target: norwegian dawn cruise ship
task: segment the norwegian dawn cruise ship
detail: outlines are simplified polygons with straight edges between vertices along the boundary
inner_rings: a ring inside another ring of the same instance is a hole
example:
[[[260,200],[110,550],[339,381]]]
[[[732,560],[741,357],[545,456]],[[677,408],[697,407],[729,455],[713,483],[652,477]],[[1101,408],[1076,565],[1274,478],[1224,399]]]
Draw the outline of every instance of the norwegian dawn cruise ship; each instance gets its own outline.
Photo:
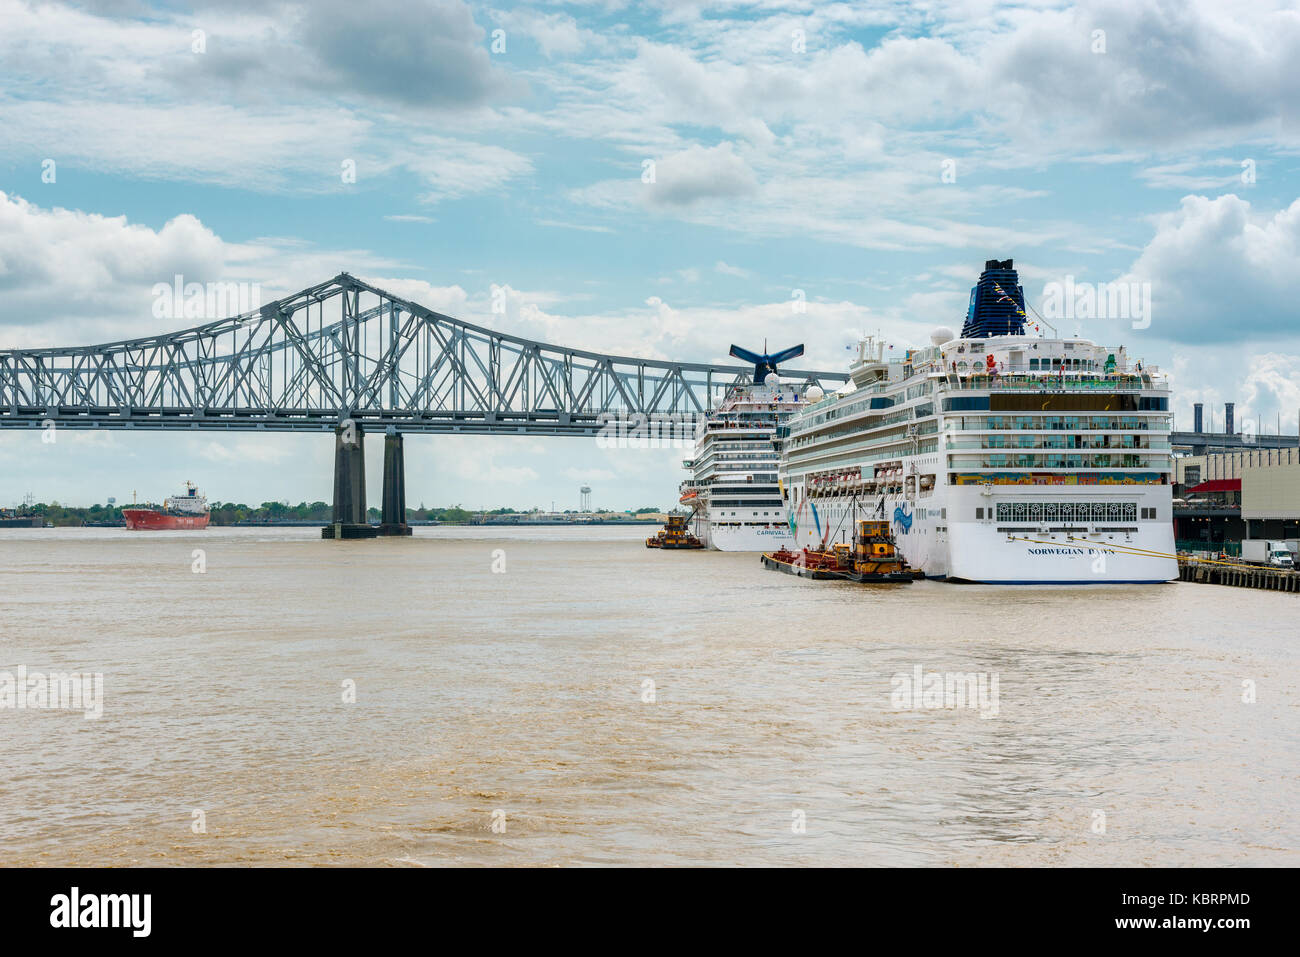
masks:
[[[778,456],[775,444],[778,425],[806,404],[794,385],[780,386],[776,364],[803,354],[802,344],[772,355],[758,355],[732,345],[732,355],[755,363],[754,384],[733,387],[718,407],[709,414],[698,436],[693,458],[682,463],[693,475],[681,484],[681,504],[693,510],[691,524],[695,534],[711,549],[726,551],[765,551],[794,546],[777,478]]]
[[[930,346],[887,360],[882,343],[865,338],[850,370],[852,385],[829,397],[809,389],[807,405],[781,427],[781,477],[797,546],[812,547],[850,541],[855,520],[883,516],[891,520],[900,553],[929,577],[960,581],[1017,584],[1155,583],[1177,578],[1172,516],[1169,390],[1158,370],[1130,360],[1123,347],[1110,349],[1081,338],[1046,338],[1026,334],[1023,293],[1011,260],[989,262],[973,292],[962,335],[936,329]]]

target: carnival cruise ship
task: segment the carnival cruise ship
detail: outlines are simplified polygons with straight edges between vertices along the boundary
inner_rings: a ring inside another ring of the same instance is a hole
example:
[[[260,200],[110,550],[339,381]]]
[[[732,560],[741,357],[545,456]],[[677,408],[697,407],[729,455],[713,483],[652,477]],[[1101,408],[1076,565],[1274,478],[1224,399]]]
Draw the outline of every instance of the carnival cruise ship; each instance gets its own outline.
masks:
[[[905,561],[931,577],[958,581],[1015,584],[1155,583],[1177,578],[1172,516],[1169,388],[1159,370],[1130,358],[1123,347],[1107,348],[1085,339],[1028,334],[1022,289],[1011,260],[989,261],[973,291],[962,334],[936,329],[929,345],[889,359],[882,344],[869,336],[860,343],[849,386],[827,397],[814,390],[801,410],[780,427],[781,476],[791,529],[800,548],[850,541],[856,519],[888,518]]]
[[[794,385],[780,385],[777,363],[803,354],[802,344],[772,355],[759,355],[732,345],[732,355],[755,363],[754,383],[733,387],[709,415],[698,432],[694,457],[682,463],[692,474],[681,486],[681,504],[691,509],[691,528],[709,549],[724,551],[766,551],[794,545],[777,477],[778,453],[775,445],[777,426],[804,406],[806,399]]]

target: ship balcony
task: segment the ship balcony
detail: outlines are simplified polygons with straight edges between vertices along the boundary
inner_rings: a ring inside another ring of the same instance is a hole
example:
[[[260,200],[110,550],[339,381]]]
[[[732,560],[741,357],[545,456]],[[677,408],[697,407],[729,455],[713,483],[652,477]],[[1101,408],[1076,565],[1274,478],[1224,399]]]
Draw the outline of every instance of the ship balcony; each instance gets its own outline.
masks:
[[[1139,469],[1165,471],[1170,469],[1169,455],[1156,453],[1149,455],[1128,453],[1122,454],[1081,454],[1059,455],[1038,452],[1029,454],[949,455],[949,469],[1015,469],[1044,470]]]
[[[1042,450],[1118,453],[1129,451],[1170,451],[1171,443],[1166,439],[1151,439],[1144,436],[1124,436],[1115,438],[1130,438],[1134,441],[1106,443],[1098,440],[1101,436],[1085,435],[1086,439],[1094,439],[1069,445],[1057,437],[1050,435],[1041,436],[1022,435],[999,442],[994,435],[978,438],[948,439],[945,445],[946,450],[974,450],[998,452],[1004,451],[1013,453],[1019,450]]]
[[[943,391],[988,391],[1011,390],[1060,391],[1168,391],[1168,383],[1164,374],[1138,373],[1107,373],[1070,370],[1063,372],[1021,369],[1003,370],[994,375],[960,370],[956,373],[949,372],[938,375]]]
[[[1103,432],[1115,434],[1169,431],[1168,413],[1143,411],[1128,414],[1123,417],[1088,417],[1053,415],[1044,416],[1009,414],[996,414],[988,416],[963,417],[958,414],[950,414],[946,424],[948,430],[975,436],[986,434],[1061,432]]]

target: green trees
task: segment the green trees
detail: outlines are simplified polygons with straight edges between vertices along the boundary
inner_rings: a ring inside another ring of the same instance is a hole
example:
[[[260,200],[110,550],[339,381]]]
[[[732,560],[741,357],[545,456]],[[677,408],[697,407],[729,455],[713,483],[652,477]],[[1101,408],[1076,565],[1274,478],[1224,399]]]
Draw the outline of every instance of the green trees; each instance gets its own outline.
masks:
[[[262,522],[298,522],[328,524],[332,517],[332,504],[321,501],[288,505],[283,502],[264,502],[255,507],[242,503],[209,502],[211,525],[227,525]],[[57,526],[78,526],[88,523],[122,522],[122,506],[106,506],[98,504],[87,507],[73,507],[51,502],[34,504],[28,509],[19,509],[23,514],[37,514]],[[472,513],[457,504],[452,506],[407,508],[408,520],[441,522],[457,524],[468,523]],[[367,513],[371,519],[377,521],[380,513],[378,508],[370,508]],[[496,509],[497,514],[514,513],[514,508]]]

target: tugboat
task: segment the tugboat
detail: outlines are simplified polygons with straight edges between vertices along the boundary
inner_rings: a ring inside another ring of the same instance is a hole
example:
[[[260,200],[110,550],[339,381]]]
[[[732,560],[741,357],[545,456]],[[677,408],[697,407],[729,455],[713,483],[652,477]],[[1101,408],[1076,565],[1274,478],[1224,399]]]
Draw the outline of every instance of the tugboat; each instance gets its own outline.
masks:
[[[889,522],[884,520],[859,520],[854,538],[851,580],[862,582],[898,582],[911,581],[924,575],[919,570],[911,569],[898,553],[893,535],[889,531]]]
[[[843,580],[861,583],[908,583],[923,575],[909,567],[898,554],[886,520],[860,520],[853,545],[837,544],[830,550],[804,549],[796,552],[783,548],[775,552],[762,554],[761,561],[765,568],[816,580]]]
[[[687,525],[688,517],[684,515],[669,515],[663,529],[659,531],[656,535],[646,539],[646,548],[675,549],[701,549],[705,547],[703,542],[690,532]]]

